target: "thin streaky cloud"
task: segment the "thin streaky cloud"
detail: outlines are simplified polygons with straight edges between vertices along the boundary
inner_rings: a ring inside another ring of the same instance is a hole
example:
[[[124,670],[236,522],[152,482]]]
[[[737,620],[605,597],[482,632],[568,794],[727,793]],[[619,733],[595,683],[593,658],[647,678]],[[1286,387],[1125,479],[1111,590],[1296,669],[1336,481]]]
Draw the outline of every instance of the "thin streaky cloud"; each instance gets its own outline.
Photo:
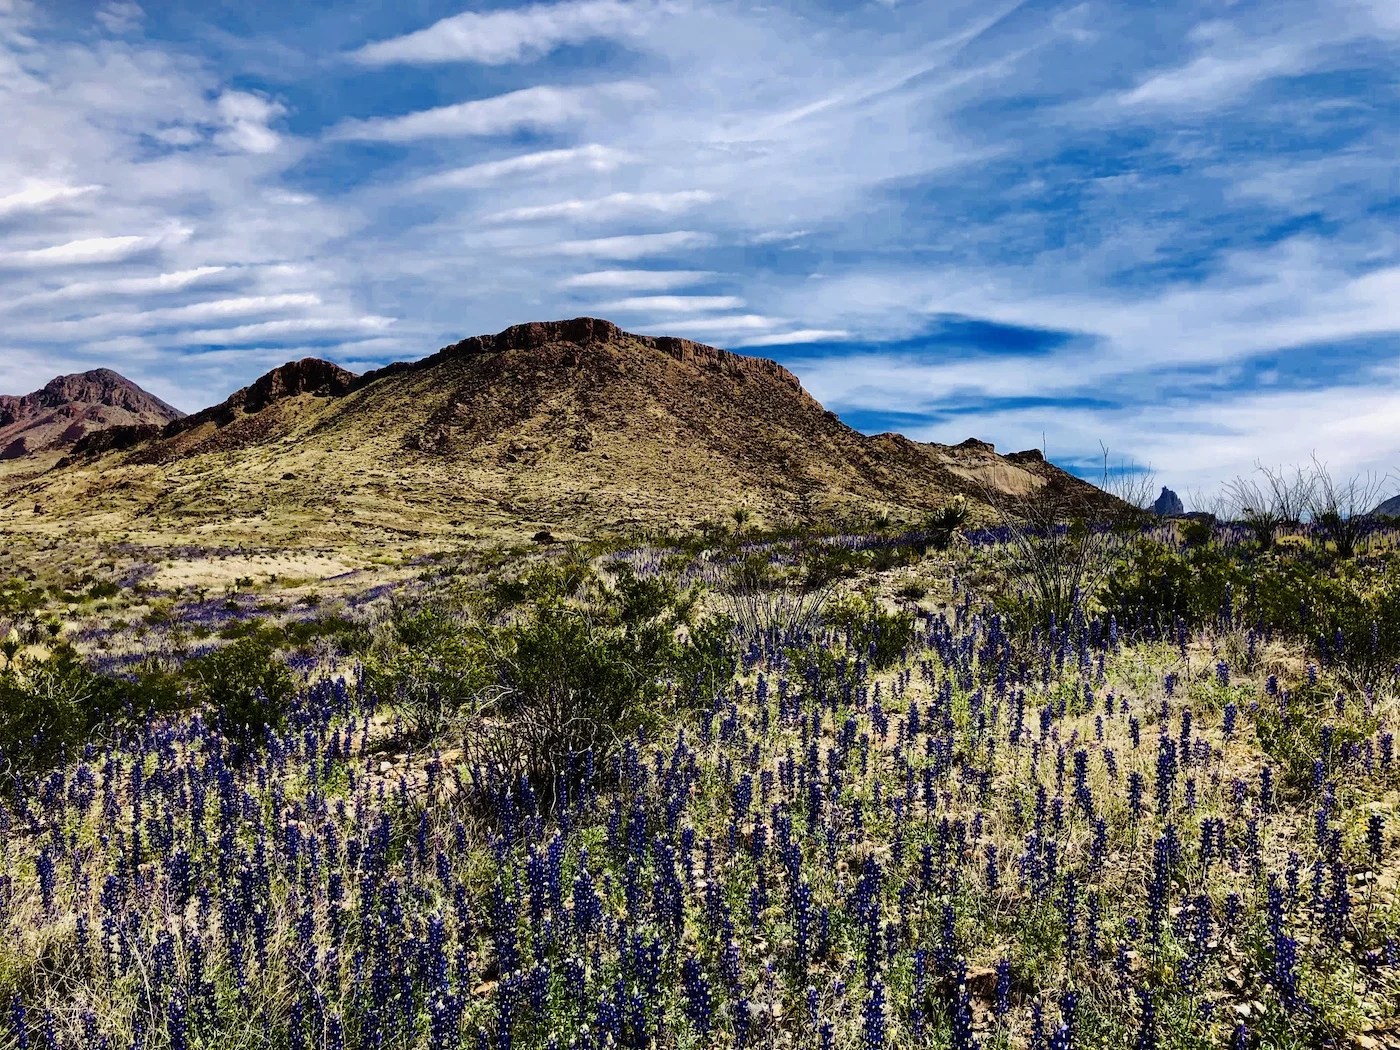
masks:
[[[733,296],[641,296],[632,297],[601,304],[599,309],[631,312],[650,311],[698,312],[741,308],[747,305],[743,299]]]
[[[623,259],[639,258],[674,251],[707,247],[715,243],[716,238],[712,234],[696,231],[673,231],[661,233],[626,235],[602,238],[566,241],[555,244],[538,245],[526,250],[531,254],[560,254],[568,256],[592,256]]]
[[[540,151],[448,170],[421,177],[408,184],[410,190],[423,191],[466,188],[470,189],[487,187],[513,177],[551,173],[610,172],[634,159],[632,154],[596,144],[579,147]]]
[[[0,197],[0,217],[27,211],[38,210],[91,195],[102,190],[100,185],[91,184],[78,186],[60,185],[38,185],[5,195]]]
[[[784,320],[755,314],[731,315],[710,318],[678,318],[639,329],[648,334],[663,334],[667,332],[690,333],[705,333],[722,336],[769,329],[788,322]]]
[[[123,331],[139,331],[201,324],[231,318],[264,315],[281,311],[313,308],[323,305],[320,297],[312,293],[293,293],[277,295],[238,297],[192,303],[187,305],[151,310],[101,313],[75,319],[33,323],[19,327],[28,337],[40,339],[62,339],[86,333],[92,338]]]
[[[643,36],[657,5],[648,3],[613,0],[579,0],[555,4],[539,4],[512,10],[463,13],[445,18],[423,29],[393,38],[365,45],[349,55],[350,60],[368,66],[462,62],[498,65],[536,58],[563,44],[579,43],[592,39]]]
[[[84,238],[43,248],[12,251],[0,253],[0,266],[39,267],[109,263],[123,260],[153,247],[160,242],[158,238],[136,235]]]
[[[403,116],[349,120],[333,128],[327,136],[332,140],[351,140],[407,143],[423,139],[450,137],[489,136],[524,130],[550,130],[578,121],[589,115],[605,100],[637,101],[647,97],[648,91],[641,85],[621,82],[593,87],[567,88],[535,86],[495,96],[409,113]]]
[[[1281,44],[1232,56],[1201,55],[1182,67],[1154,75],[1120,96],[1118,101],[1125,107],[1143,107],[1202,108],[1241,102],[1250,88],[1273,77],[1297,72],[1304,68],[1308,49],[1292,43]]]
[[[705,282],[722,275],[712,271],[677,270],[669,271],[645,270],[604,270],[573,275],[560,282],[559,287],[567,289],[629,289],[638,291],[667,290]]]
[[[0,301],[0,310],[10,310],[31,304],[51,302],[88,297],[98,298],[117,295],[141,295],[180,291],[206,279],[228,272],[228,268],[221,266],[206,266],[187,270],[161,274],[148,277],[116,278],[105,280],[70,282],[56,288],[31,293],[8,300]]]
[[[621,192],[589,200],[573,200],[511,209],[485,216],[487,222],[529,222],[559,219],[603,221],[637,213],[676,214],[716,200],[715,195],[707,191],[679,191],[671,193],[641,193]]]
[[[159,338],[169,345],[218,345],[257,341],[273,336],[296,335],[317,332],[329,333],[362,331],[380,331],[395,323],[395,317],[372,316],[338,319],[315,318],[285,319],[244,325],[221,329],[202,329],[176,333]]]
[[[832,341],[843,341],[851,338],[851,333],[843,329],[799,329],[794,331],[745,337],[730,341],[732,346],[753,347],[795,345]]]

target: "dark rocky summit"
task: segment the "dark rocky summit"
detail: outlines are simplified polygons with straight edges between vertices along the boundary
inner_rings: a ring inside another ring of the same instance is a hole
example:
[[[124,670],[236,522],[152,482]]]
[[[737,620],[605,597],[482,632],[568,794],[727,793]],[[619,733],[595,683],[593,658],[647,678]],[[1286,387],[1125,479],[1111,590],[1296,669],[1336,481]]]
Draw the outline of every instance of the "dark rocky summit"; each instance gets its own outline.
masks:
[[[1159,496],[1152,506],[1152,510],[1156,515],[1164,517],[1184,514],[1185,508],[1179,496],[1172,490],[1164,486]]]

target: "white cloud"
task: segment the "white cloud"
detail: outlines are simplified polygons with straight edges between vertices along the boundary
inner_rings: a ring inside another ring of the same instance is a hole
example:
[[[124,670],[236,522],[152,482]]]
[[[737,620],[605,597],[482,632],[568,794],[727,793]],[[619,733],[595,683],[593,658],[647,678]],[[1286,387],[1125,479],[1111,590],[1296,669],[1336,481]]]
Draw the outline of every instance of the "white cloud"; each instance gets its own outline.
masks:
[[[22,212],[40,210],[48,207],[88,196],[99,191],[101,186],[93,184],[76,186],[38,183],[26,188],[0,197],[0,217]]]
[[[608,100],[635,101],[645,98],[649,92],[640,85],[621,82],[612,84],[580,88],[530,87],[500,95],[406,114],[402,116],[346,121],[329,132],[330,139],[394,142],[407,142],[434,137],[486,136],[527,129],[548,130],[575,122],[594,112],[600,104]]]
[[[676,214],[715,200],[715,195],[706,191],[680,191],[669,193],[639,193],[621,192],[590,200],[569,200],[550,204],[521,207],[495,213],[484,217],[488,222],[527,222],[560,219],[570,219],[590,221],[606,221],[639,213]]]
[[[671,271],[641,270],[605,270],[573,275],[560,282],[560,288],[658,290],[666,290],[704,282],[720,275],[710,271],[675,270]]]
[[[538,57],[561,45],[584,42],[590,39],[638,37],[645,33],[657,5],[647,3],[612,0],[575,0],[568,2],[488,12],[464,12],[407,35],[366,45],[348,57],[364,65],[419,64],[469,61],[486,64],[503,64]]]
[[[113,0],[100,6],[95,15],[96,20],[109,33],[120,35],[132,32],[140,26],[145,16],[143,9],[132,0]]]
[[[267,338],[312,333],[351,333],[359,331],[380,331],[395,323],[396,318],[372,315],[345,319],[318,318],[284,319],[243,325],[220,329],[206,329],[183,331],[159,338],[168,345],[220,345],[259,341]]]
[[[1242,101],[1246,92],[1256,84],[1273,77],[1302,71],[1309,49],[1291,41],[1256,50],[1251,47],[1238,54],[1227,55],[1205,54],[1178,68],[1153,75],[1118,98],[1122,105],[1132,107],[1159,106],[1197,108]]]
[[[573,256],[592,256],[623,259],[632,259],[682,250],[703,248],[714,243],[713,235],[696,231],[674,231],[665,233],[639,234],[582,240],[574,240],[532,248],[532,254],[559,254]]]
[[[270,121],[286,113],[286,108],[281,104],[257,94],[241,91],[225,91],[217,99],[217,109],[224,126],[216,140],[226,148],[254,154],[274,152],[280,143],[280,136],[268,126]]]
[[[322,305],[319,297],[309,292],[276,295],[246,296],[196,302],[181,306],[139,311],[124,311],[95,314],[76,319],[15,325],[11,330],[31,339],[62,340],[76,338],[100,339],[121,332],[150,332],[165,328],[203,324],[222,319],[273,314],[289,310],[301,310]]]
[[[811,232],[807,230],[798,230],[794,231],[772,231],[761,233],[751,238],[749,243],[757,245],[790,242],[800,239]]]
[[[766,330],[787,322],[780,319],[753,314],[746,314],[697,319],[693,318],[680,318],[641,328],[642,332],[650,334],[668,334],[709,333],[711,337]]]
[[[579,147],[540,151],[448,170],[420,178],[409,184],[409,189],[428,190],[488,187],[504,180],[524,176],[563,172],[576,174],[580,172],[602,173],[611,171],[633,159],[630,154],[600,145],[592,144]]]
[[[953,443],[969,435],[993,441],[1001,451],[1040,446],[1044,434],[1051,460],[1091,459],[1103,440],[1113,454],[1151,468],[1158,480],[1184,495],[1192,490],[1212,494],[1225,479],[1252,473],[1256,461],[1272,465],[1305,463],[1315,452],[1338,477],[1371,472],[1383,475],[1400,468],[1400,420],[1393,411],[1394,393],[1374,386],[1343,385],[1319,390],[1245,393],[1226,402],[1207,400],[1173,402],[1154,411],[1069,407],[982,411],[908,431],[917,440]]]
[[[793,331],[752,336],[731,342],[731,346],[752,347],[803,344],[851,339],[851,333],[843,329],[799,329]]]
[[[88,297],[97,298],[114,295],[144,295],[178,291],[217,275],[227,272],[228,268],[221,266],[206,266],[187,270],[160,274],[148,277],[114,278],[105,280],[69,282],[52,289],[34,292],[0,303],[0,311],[34,303],[50,302]]]
[[[600,309],[632,312],[653,311],[696,312],[742,308],[746,305],[743,299],[732,296],[639,296],[601,304]]]
[[[159,238],[135,235],[85,238],[43,248],[0,252],[0,266],[36,266],[40,267],[108,263],[123,260],[158,245]]]

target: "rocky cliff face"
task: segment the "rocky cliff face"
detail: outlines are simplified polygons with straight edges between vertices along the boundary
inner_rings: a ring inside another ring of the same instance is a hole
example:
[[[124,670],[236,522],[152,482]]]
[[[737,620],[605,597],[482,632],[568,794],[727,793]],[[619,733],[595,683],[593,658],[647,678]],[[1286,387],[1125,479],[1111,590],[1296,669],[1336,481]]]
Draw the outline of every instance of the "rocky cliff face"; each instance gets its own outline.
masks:
[[[356,374],[323,359],[306,358],[277,367],[260,377],[253,383],[237,391],[223,402],[185,417],[167,429],[165,436],[170,437],[196,428],[207,423],[227,425],[246,415],[255,414],[280,401],[303,395],[332,398],[344,395],[352,389],[359,378]]]

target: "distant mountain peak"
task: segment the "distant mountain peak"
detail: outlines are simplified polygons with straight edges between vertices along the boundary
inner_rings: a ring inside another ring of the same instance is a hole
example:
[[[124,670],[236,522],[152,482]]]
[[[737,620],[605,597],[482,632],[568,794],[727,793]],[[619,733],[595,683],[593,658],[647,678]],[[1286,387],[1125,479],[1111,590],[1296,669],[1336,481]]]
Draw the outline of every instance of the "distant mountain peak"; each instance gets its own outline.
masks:
[[[308,357],[278,367],[266,373],[245,389],[246,394],[241,407],[248,412],[258,411],[275,401],[305,394],[334,397],[348,393],[359,378],[357,374],[324,359]]]
[[[1184,514],[1184,506],[1178,495],[1168,487],[1163,486],[1160,494],[1154,503],[1152,509],[1156,515],[1164,517]]]
[[[184,414],[111,369],[99,368],[88,371],[58,376],[37,391],[21,396],[0,396],[0,460],[19,460],[43,453],[70,449],[87,435],[114,427],[163,425],[180,418]]]

